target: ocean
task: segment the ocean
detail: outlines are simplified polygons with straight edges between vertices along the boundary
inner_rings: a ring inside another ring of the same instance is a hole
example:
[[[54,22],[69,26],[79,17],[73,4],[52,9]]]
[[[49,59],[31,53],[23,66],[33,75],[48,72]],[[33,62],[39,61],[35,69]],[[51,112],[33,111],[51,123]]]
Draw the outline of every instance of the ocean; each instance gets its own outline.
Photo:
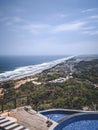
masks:
[[[74,56],[70,56],[66,55],[68,56],[1,56],[0,59],[0,82],[4,81],[8,81],[8,80],[20,78],[25,77],[30,75],[34,75],[52,67],[60,63],[65,61],[66,60],[71,58]]]
[[[59,56],[0,56],[0,73],[3,73],[7,71],[12,71],[18,68],[26,66],[35,65],[44,63],[55,60],[65,57],[66,57],[68,56],[63,56],[59,55],[61,56],[57,55]]]

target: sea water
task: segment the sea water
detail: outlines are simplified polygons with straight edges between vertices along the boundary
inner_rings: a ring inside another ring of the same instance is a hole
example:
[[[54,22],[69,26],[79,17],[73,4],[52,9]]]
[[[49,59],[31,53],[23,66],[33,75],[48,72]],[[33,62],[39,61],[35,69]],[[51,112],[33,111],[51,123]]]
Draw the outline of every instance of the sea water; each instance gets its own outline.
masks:
[[[72,58],[71,57],[65,56],[3,56],[1,57],[0,58],[0,81],[7,81],[5,80],[13,79],[19,77],[23,77],[33,74],[39,73],[46,69],[48,69],[54,66],[55,65],[60,63],[68,58]]]
[[[63,57],[68,57],[66,56],[61,56],[57,55],[59,56],[0,56],[0,73],[6,72],[7,71],[11,71],[17,68],[26,66],[40,64],[45,62],[49,62],[50,61],[59,59]]]

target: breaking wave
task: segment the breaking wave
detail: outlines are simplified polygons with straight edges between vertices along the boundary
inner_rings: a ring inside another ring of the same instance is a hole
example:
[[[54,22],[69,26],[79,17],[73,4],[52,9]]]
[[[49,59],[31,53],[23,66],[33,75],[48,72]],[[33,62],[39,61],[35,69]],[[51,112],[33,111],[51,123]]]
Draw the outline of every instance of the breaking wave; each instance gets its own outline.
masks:
[[[7,71],[3,73],[0,74],[0,82],[5,81],[11,80],[12,79],[16,79],[23,78],[27,76],[34,75],[40,73],[45,70],[49,69],[55,66],[56,65],[61,63],[74,57],[75,56],[71,56],[69,57],[60,59],[49,62],[36,65],[32,65],[24,67],[20,67],[12,71]]]

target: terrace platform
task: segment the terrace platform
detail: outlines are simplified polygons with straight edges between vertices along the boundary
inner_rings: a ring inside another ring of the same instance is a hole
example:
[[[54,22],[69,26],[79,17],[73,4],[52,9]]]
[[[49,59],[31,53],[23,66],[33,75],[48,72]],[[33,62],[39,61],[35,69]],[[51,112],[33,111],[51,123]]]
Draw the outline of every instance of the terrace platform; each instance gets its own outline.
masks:
[[[44,116],[31,109],[31,107],[19,107],[19,108],[11,110],[10,112],[12,117],[16,118],[18,123],[23,126],[29,129],[30,130],[49,130],[50,128],[51,127],[57,124],[56,122],[50,121],[50,123],[48,122],[47,124],[47,120],[49,120]]]

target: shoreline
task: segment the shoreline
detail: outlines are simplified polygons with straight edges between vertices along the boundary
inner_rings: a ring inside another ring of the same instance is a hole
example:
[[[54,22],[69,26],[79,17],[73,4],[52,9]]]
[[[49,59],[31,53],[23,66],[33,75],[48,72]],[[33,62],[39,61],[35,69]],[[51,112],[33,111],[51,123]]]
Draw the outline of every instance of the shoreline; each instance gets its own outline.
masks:
[[[42,72],[51,68],[61,63],[62,63],[67,60],[74,58],[76,56],[71,56],[69,57],[68,57],[52,61],[36,65],[29,66],[23,67],[19,67],[21,68],[16,69],[13,71],[8,71],[4,73],[1,73],[0,76],[0,83],[5,82],[12,80],[16,80],[27,77],[36,75],[37,74],[42,73]]]
[[[31,95],[30,100],[30,102],[34,108],[35,109],[37,109],[35,100],[37,100],[39,103],[38,109],[40,110],[49,108],[48,109],[57,107],[66,108],[72,108],[84,110],[97,110],[96,106],[97,102],[97,97],[95,96],[93,101],[91,103],[91,100],[87,98],[88,96],[90,97],[94,96],[94,92],[96,91],[96,96],[97,94],[98,80],[98,72],[97,74],[98,66],[98,58],[94,57],[94,59],[93,59],[89,57],[83,57],[76,56],[78,57],[75,57],[57,65],[47,70],[46,70],[39,74],[34,75],[36,76],[31,76],[17,80],[11,80],[7,82],[3,82],[0,84],[3,90],[1,90],[1,98],[3,95],[5,91],[8,90],[8,92],[7,96],[11,98],[11,100],[14,96],[14,92],[17,93],[17,98],[18,100],[19,98],[19,102],[17,105],[23,104],[27,103],[27,98],[24,98],[23,96],[23,102],[20,101],[22,101],[18,96],[20,97],[23,95],[27,95],[25,96]],[[9,96],[10,92],[9,90],[13,90],[12,96]],[[32,103],[32,99],[34,99],[34,103]],[[9,99],[5,98],[5,101]],[[88,102],[88,104],[84,103],[87,102]],[[69,104],[69,100],[71,101]],[[84,101],[83,103],[80,101]],[[78,103],[77,105],[76,107],[76,103]],[[6,89],[9,88],[11,89]],[[75,92],[75,97],[74,95]],[[59,95],[58,93],[59,91]],[[84,98],[85,96],[85,100]],[[62,100],[62,104],[61,102]]]

